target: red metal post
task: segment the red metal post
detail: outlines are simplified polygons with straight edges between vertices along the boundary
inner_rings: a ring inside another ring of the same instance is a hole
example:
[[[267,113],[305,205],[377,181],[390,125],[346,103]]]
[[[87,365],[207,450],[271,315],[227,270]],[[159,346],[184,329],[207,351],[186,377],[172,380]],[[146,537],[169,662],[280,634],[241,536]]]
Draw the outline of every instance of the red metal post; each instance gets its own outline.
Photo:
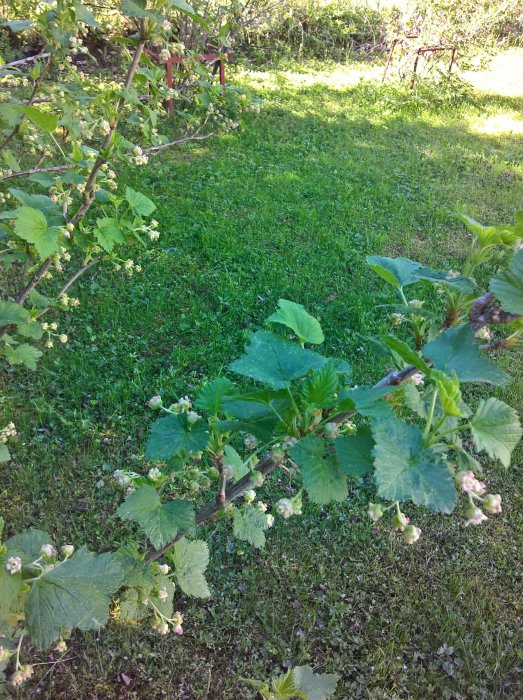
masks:
[[[172,91],[173,85],[172,68],[172,64],[170,58],[166,63],[166,79],[168,88]],[[173,114],[174,108],[174,101],[171,96],[168,101],[168,115],[170,118]]]
[[[409,95],[411,95],[413,91],[415,82],[415,80],[417,69],[418,64],[421,53],[420,49],[419,48],[416,52],[416,56],[413,67],[413,71],[410,84],[409,91]]]
[[[394,39],[388,53],[387,59],[382,79],[382,83],[383,83],[386,77],[390,64],[391,64],[394,50],[399,40],[398,39]]]

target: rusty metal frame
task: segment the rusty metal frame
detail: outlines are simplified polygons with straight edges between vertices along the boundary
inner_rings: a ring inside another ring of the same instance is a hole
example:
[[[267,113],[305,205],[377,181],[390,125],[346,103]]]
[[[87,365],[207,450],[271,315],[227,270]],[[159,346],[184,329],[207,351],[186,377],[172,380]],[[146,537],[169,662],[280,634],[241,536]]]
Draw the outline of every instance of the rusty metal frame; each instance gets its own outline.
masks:
[[[179,70],[183,62],[191,58],[201,63],[210,63],[213,67],[213,76],[219,71],[219,81],[222,86],[226,86],[225,71],[226,62],[231,60],[232,52],[226,53],[216,53],[206,54],[199,56],[172,56],[163,62],[166,67],[166,81],[169,89],[173,89],[173,65]],[[174,101],[172,97],[167,101],[168,115],[172,116],[174,109]]]
[[[412,75],[409,87],[409,95],[413,92],[420,56],[425,53],[451,51],[451,56],[448,68],[448,73],[450,74],[455,61],[457,51],[457,47],[452,45],[437,45],[435,46],[424,46],[416,48],[412,72]],[[397,46],[410,39],[418,38],[417,35],[408,35],[404,37],[398,37],[394,39],[389,50],[382,78],[382,83],[384,82],[388,71],[392,61],[394,52]]]

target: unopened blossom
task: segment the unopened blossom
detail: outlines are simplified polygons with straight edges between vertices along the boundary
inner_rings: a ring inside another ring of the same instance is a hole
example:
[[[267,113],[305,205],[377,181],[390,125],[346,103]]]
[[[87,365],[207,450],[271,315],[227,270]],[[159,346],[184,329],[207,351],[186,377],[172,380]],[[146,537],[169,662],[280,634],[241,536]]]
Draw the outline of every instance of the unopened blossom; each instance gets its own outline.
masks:
[[[406,528],[410,521],[410,520],[404,513],[400,512],[396,512],[392,519],[393,524],[396,529],[403,532]]]
[[[420,308],[423,306],[424,302],[424,301],[416,299],[415,299],[408,301],[408,306],[415,308]]]
[[[491,330],[487,327],[486,326],[481,328],[475,333],[475,337],[479,339],[479,340],[490,341],[492,340],[492,334]]]
[[[151,231],[150,230],[148,234],[150,239],[152,241],[158,240],[160,236],[160,232],[155,230]]]
[[[163,22],[162,27],[164,31],[170,31],[172,27],[172,25],[170,21],[166,19]]]
[[[127,259],[124,263],[124,269],[127,270],[131,270],[134,266],[134,261],[131,259]]]
[[[154,395],[148,402],[149,407],[153,409],[158,409],[162,407],[162,400],[161,396],[157,395]]]
[[[68,336],[65,334],[60,334],[59,337],[59,339],[62,344],[66,344],[68,341]]]
[[[256,508],[262,512],[266,512],[268,507],[267,508],[267,504],[261,501],[258,501],[255,505]]]
[[[256,497],[256,492],[252,489],[245,492],[244,497],[245,502],[249,504],[254,502],[254,501]]]
[[[369,503],[368,508],[368,514],[372,521],[376,522],[383,517],[385,511],[384,510],[381,504]]]
[[[244,444],[247,450],[254,450],[257,446],[258,445],[258,441],[256,437],[255,436],[251,434],[247,434],[244,439]]]
[[[181,624],[174,626],[174,632],[178,635],[182,635],[183,633],[183,628]]]
[[[160,634],[164,635],[168,634],[169,630],[169,626],[167,622],[163,621],[160,621],[156,627],[156,629]]]
[[[266,517],[267,526],[270,528],[273,526],[275,520],[273,515],[271,514],[267,514]]]
[[[405,317],[403,314],[399,313],[392,313],[389,317],[389,318],[393,325],[399,325],[405,321]]]
[[[9,659],[13,652],[12,652],[8,649],[2,646],[0,646],[0,663],[1,663]]]
[[[12,674],[10,681],[11,685],[15,686],[19,686],[32,677],[33,673],[33,667],[29,665],[24,665]]]
[[[140,265],[135,265],[134,270],[138,273],[142,272],[142,268],[143,269]]]
[[[53,348],[54,344],[52,340],[51,341],[50,339],[45,342],[45,347],[49,349]]]
[[[161,478],[162,474],[162,472],[156,467],[154,467],[149,470],[148,475],[147,475],[149,479],[155,481]]]
[[[265,478],[261,472],[257,470],[256,470],[252,472],[251,479],[252,485],[257,488],[261,486],[265,482]]]
[[[73,545],[66,544],[61,547],[61,551],[62,555],[66,558],[70,557],[74,553],[74,549],[75,549]]]
[[[11,574],[15,574],[22,570],[22,562],[21,557],[15,556],[9,558],[6,563],[6,567],[7,571]]]
[[[271,458],[274,462],[278,464],[282,463],[285,459],[285,452],[279,445],[275,445],[275,447],[271,450],[270,454]]]
[[[165,564],[160,564],[162,565],[158,565],[158,570],[162,575],[166,575],[170,572],[171,568],[169,565]]]
[[[170,51],[167,49],[162,49],[160,53],[160,56],[161,60],[165,61],[169,60],[170,56]]]
[[[66,642],[62,639],[56,644],[55,649],[55,651],[59,653],[65,653],[67,650],[67,646]]]
[[[160,589],[158,593],[158,598],[160,601],[164,601],[167,600],[168,596],[168,592],[166,588],[164,587]]]
[[[462,490],[466,492],[470,492],[480,496],[486,492],[486,485],[482,482],[477,479],[472,471],[466,471],[459,474],[459,482]]]
[[[464,526],[475,525],[479,525],[488,519],[481,509],[471,504],[466,511],[467,519]]]
[[[6,444],[9,439],[15,437],[17,433],[15,425],[13,422],[9,422],[7,426],[0,431],[0,443]]]
[[[454,279],[460,276],[461,273],[458,271],[453,270],[449,270],[449,271],[446,276],[446,279]]]
[[[175,625],[180,625],[182,624],[184,619],[184,615],[180,612],[176,611],[173,615],[171,622]]]
[[[120,486],[126,486],[130,483],[131,479],[130,478],[126,473],[121,470],[115,470],[114,474],[113,472],[113,477],[117,482]]]
[[[419,386],[423,386],[424,382],[424,376],[422,372],[417,372],[411,376],[410,380],[414,385]]]
[[[192,425],[202,418],[201,417],[197,412],[190,410],[191,411],[187,411],[187,421],[189,425]]]
[[[175,413],[181,413],[186,412],[190,410],[192,406],[190,399],[186,396],[180,398],[177,402],[170,407]]]
[[[421,529],[413,525],[409,524],[403,531],[403,537],[404,541],[408,544],[413,544],[420,538],[421,534]]]
[[[49,324],[49,326],[50,330],[55,331],[57,330],[58,326],[59,325],[55,322],[53,322]]]
[[[325,432],[328,437],[335,437],[338,433],[338,427],[335,423],[329,422],[325,424]]]
[[[106,135],[110,133],[111,129],[111,127],[110,123],[106,120],[102,120],[100,124],[100,128],[102,132],[102,133]]]
[[[502,499],[499,494],[487,494],[483,499],[482,503],[484,508],[488,513],[493,514],[497,514],[501,513],[502,509],[501,505]]]
[[[293,511],[293,506],[290,500],[286,498],[282,498],[274,505],[278,514],[285,519],[289,518],[293,515],[294,509]]]
[[[223,475],[226,480],[229,480],[233,478],[234,474],[234,466],[231,464],[224,464],[223,467]]]
[[[43,544],[40,551],[42,556],[50,558],[55,557],[57,553],[56,549],[50,544]]]

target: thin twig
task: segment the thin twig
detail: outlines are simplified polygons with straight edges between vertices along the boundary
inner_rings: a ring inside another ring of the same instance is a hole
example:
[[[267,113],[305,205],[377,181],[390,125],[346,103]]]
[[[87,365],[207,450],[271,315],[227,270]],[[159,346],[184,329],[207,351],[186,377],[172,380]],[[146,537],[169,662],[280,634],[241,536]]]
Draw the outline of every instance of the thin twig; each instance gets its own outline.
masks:
[[[6,64],[2,64],[1,70],[5,70],[7,68],[18,65],[34,61],[40,59],[49,57],[51,53],[42,53],[32,56],[21,59],[16,60]]]
[[[70,164],[63,164],[65,165],[52,166],[41,168],[37,167],[29,169],[17,171],[7,175],[5,175],[0,179],[8,179],[23,176],[41,173],[52,172],[58,172],[73,168],[74,166]]]

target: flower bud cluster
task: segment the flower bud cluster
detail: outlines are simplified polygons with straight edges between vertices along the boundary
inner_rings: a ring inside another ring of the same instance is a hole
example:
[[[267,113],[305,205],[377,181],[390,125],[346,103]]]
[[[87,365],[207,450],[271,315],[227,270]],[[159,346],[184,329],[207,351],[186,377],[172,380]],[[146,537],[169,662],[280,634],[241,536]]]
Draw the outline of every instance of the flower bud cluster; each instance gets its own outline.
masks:
[[[7,443],[9,439],[14,438],[17,434],[16,427],[13,422],[9,422],[7,426],[0,430],[0,443],[5,444]]]
[[[146,165],[148,162],[148,157],[147,155],[143,153],[143,149],[140,146],[136,145],[133,150],[135,156],[133,160],[136,165]]]
[[[32,677],[34,671],[32,665],[23,665],[17,670],[13,673],[10,679],[10,684],[16,687],[22,685],[26,681]]]

